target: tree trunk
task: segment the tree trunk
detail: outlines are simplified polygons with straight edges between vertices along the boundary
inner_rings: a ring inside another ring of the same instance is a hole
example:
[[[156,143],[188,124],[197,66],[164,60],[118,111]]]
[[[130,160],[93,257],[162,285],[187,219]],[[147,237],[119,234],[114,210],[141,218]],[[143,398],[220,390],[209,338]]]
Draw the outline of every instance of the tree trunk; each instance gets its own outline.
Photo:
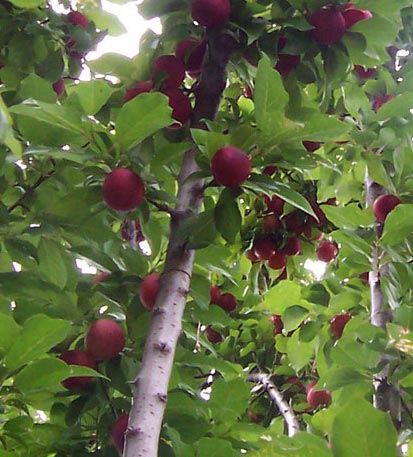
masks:
[[[186,152],[178,181],[178,202],[171,216],[169,241],[165,265],[160,281],[160,287],[153,311],[151,323],[145,346],[140,370],[134,382],[134,397],[126,434],[124,457],[156,457],[158,453],[158,445],[167,398],[168,385],[173,365],[175,349],[181,332],[181,323],[190,286],[194,257],[194,251],[187,249],[178,236],[180,228],[187,218],[200,211],[203,197],[203,183],[202,179],[188,180],[189,176],[198,170],[195,158],[198,151],[194,148]],[[213,31],[207,33],[208,46],[201,76],[194,90],[196,101],[191,126],[195,128],[205,128],[203,119],[214,119],[226,84],[226,66],[235,46],[234,40],[227,34]]]

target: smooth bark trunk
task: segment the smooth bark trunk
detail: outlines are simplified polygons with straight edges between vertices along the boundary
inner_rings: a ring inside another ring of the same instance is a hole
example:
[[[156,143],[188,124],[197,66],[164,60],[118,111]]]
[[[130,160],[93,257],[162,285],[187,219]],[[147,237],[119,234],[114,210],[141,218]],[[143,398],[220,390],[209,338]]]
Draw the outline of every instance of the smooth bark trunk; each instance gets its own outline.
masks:
[[[164,270],[160,280],[160,287],[154,308],[140,368],[134,383],[134,397],[127,430],[124,451],[124,457],[156,457],[158,453],[158,445],[167,399],[168,385],[173,365],[175,350],[181,331],[181,323],[190,286],[194,257],[194,251],[187,249],[186,244],[180,239],[179,230],[188,217],[200,212],[203,196],[203,181],[199,179],[187,179],[199,169],[196,160],[197,150],[194,148],[186,152],[178,180],[178,203],[171,215],[170,234]],[[226,83],[225,69],[231,54],[235,48],[235,43],[228,34],[216,32],[207,32],[208,43],[207,52],[200,79],[194,88],[194,92],[196,101],[191,126],[195,128],[206,128],[203,120],[214,120]]]

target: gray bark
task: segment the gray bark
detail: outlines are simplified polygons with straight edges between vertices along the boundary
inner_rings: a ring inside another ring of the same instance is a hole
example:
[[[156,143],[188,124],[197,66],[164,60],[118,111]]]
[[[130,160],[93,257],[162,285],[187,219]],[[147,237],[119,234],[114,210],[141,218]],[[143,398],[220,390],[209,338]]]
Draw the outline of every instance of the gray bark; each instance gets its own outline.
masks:
[[[381,265],[380,260],[383,255],[383,249],[376,245],[372,247],[372,259],[371,270],[369,273],[369,282],[371,297],[370,322],[375,326],[386,330],[387,323],[391,322],[391,311],[385,309],[385,299],[381,287],[381,277],[385,276],[387,269],[386,265]],[[381,360],[385,364],[381,371],[375,375],[373,384],[375,392],[374,397],[374,406],[390,415],[397,429],[400,427],[401,415],[401,402],[399,389],[394,385],[388,382],[389,372],[389,364],[383,353]],[[367,175],[366,180],[366,201],[368,206],[372,205],[377,197],[386,193],[386,191],[382,186],[372,181]],[[379,224],[376,229],[377,240],[379,239],[383,230],[382,224]]]
[[[200,211],[203,194],[203,181],[199,179],[195,180],[188,180],[189,176],[198,170],[196,159],[196,148],[186,151],[178,180],[178,202],[171,215],[170,236],[164,269],[160,281],[160,287],[152,315],[151,323],[144,350],[141,366],[134,383],[134,397],[125,438],[124,457],[156,457],[158,453],[158,445],[167,398],[168,385],[173,365],[175,350],[181,331],[181,323],[190,286],[194,257],[194,251],[188,249],[178,236],[180,228],[187,218]],[[224,33],[207,32],[208,48],[200,79],[194,90],[196,101],[191,126],[198,128],[205,128],[203,119],[214,119],[217,111],[226,82],[225,69],[234,47],[233,39]]]
[[[248,381],[257,383],[261,385],[277,408],[284,419],[287,426],[288,432],[288,436],[292,437],[300,431],[299,424],[296,416],[292,408],[284,398],[282,394],[270,379],[269,376],[262,373],[255,373],[248,376]]]

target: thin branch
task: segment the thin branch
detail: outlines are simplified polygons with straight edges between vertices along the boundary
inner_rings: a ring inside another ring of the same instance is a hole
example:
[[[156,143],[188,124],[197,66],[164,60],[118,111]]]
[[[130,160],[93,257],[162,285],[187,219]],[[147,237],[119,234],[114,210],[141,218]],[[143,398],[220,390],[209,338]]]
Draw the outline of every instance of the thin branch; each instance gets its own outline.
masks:
[[[172,208],[165,204],[161,203],[158,202],[149,198],[146,198],[147,201],[154,206],[159,210],[167,213],[171,215],[171,217],[174,213],[174,211]]]
[[[278,409],[282,416],[283,416],[288,428],[288,436],[292,437],[300,431],[299,423],[295,414],[292,408],[284,398],[282,394],[270,379],[268,375],[261,373],[253,373],[248,376],[247,380],[254,383],[261,384],[263,388],[267,393],[272,401]]]
[[[33,185],[29,186],[27,190],[23,193],[19,199],[8,208],[8,212],[9,214],[13,211],[18,207],[20,206],[24,206],[23,202],[30,196],[33,194],[33,193],[39,186],[53,175],[55,171],[54,167],[50,172],[44,175],[41,175]]]
[[[391,322],[392,315],[390,310],[385,309],[386,301],[381,286],[381,278],[387,274],[388,269],[387,265],[382,265],[381,262],[384,252],[380,246],[374,244],[372,247],[372,255],[371,270],[369,273],[370,298],[371,302],[370,317],[371,324],[384,330],[386,330],[387,323]],[[396,429],[400,429],[401,417],[401,409],[400,392],[397,386],[388,382],[389,374],[389,363],[386,354],[381,354],[380,360],[385,363],[381,371],[377,373],[373,381],[375,393],[374,396],[374,406],[378,409],[388,413],[392,419]],[[380,195],[386,194],[386,189],[372,180],[367,174],[365,181],[366,189],[366,200],[367,206],[371,206]],[[376,226],[376,237],[378,241],[381,236],[383,231],[383,223]]]
[[[104,380],[101,377],[100,379],[100,385],[104,395],[106,399],[112,414],[115,420],[118,418],[118,415],[116,410],[112,402],[112,400],[110,396],[109,395],[107,387]]]

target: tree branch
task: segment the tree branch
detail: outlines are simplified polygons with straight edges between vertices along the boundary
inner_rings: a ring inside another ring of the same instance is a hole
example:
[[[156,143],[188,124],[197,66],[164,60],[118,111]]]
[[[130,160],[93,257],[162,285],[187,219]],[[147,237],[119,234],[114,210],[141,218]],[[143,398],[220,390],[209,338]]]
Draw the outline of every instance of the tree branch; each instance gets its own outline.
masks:
[[[160,285],[144,350],[141,366],[134,384],[134,397],[127,430],[124,451],[124,457],[156,457],[158,453],[158,443],[166,404],[169,380],[172,370],[175,350],[181,331],[181,323],[191,279],[194,259],[194,251],[188,250],[178,235],[180,228],[187,218],[200,211],[203,196],[202,192],[203,180],[187,180],[188,177],[199,169],[195,159],[197,151],[194,147],[185,153],[183,164],[178,177],[178,187],[177,204],[170,222],[170,236],[164,270],[161,276]],[[191,126],[197,128],[205,128],[204,119],[213,119],[217,113],[223,90],[226,84],[226,66],[234,48],[234,40],[224,33],[207,32],[208,48],[200,79],[194,91],[196,100]]]
[[[147,201],[154,206],[160,211],[168,213],[169,215],[173,215],[173,209],[167,205],[163,203],[160,203],[152,199],[148,198],[146,198]]]
[[[387,266],[379,264],[384,252],[380,246],[373,245],[371,255],[372,259],[371,270],[369,273],[369,282],[371,297],[370,322],[375,326],[386,330],[387,323],[391,322],[391,312],[385,309],[385,298],[381,288],[381,277],[385,276],[387,272]],[[401,401],[399,389],[394,385],[388,383],[389,369],[389,363],[385,354],[381,354],[380,361],[385,363],[383,369],[374,377],[374,406],[378,409],[383,411],[389,413],[396,428],[399,429],[401,418]],[[384,187],[376,183],[367,175],[365,180],[366,188],[366,200],[367,206],[371,206],[378,197],[386,193],[386,191]],[[381,237],[383,230],[383,224],[379,224],[376,228],[376,234],[377,240]]]
[[[10,213],[16,209],[18,207],[23,205],[24,200],[28,198],[42,183],[48,179],[54,174],[55,170],[54,167],[50,172],[44,175],[41,175],[33,185],[29,186],[19,199],[8,208],[8,213]]]
[[[247,380],[251,382],[257,383],[262,385],[262,386],[278,409],[283,417],[287,425],[288,431],[288,436],[292,437],[300,431],[299,424],[296,416],[294,412],[291,407],[284,398],[281,392],[277,388],[267,375],[262,373],[253,373],[248,376]]]

